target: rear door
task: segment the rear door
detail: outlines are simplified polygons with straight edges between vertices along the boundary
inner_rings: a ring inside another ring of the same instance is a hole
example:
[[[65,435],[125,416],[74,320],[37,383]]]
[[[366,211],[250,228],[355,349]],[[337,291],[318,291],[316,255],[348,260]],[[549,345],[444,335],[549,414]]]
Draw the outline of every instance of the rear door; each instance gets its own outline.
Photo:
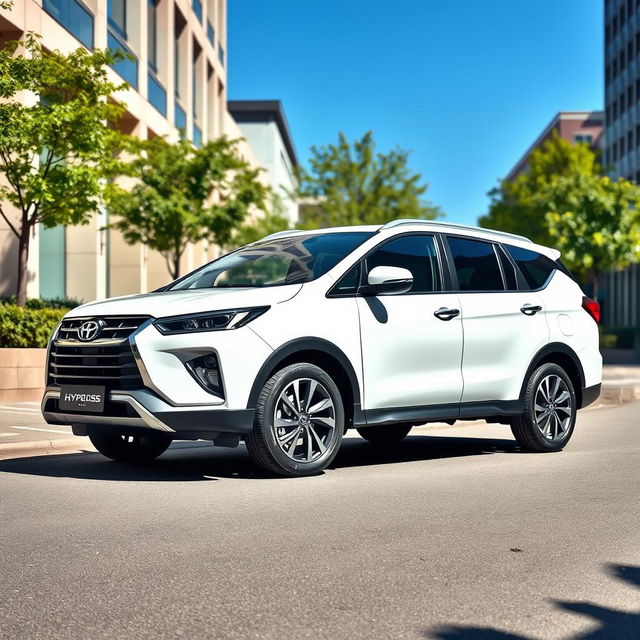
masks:
[[[498,243],[450,234],[447,238],[448,257],[455,289],[459,295],[462,313],[464,338],[462,365],[463,385],[462,404],[471,403],[518,400],[524,375],[537,351],[548,343],[549,333],[541,296],[536,292],[518,290],[519,276],[512,261]]]

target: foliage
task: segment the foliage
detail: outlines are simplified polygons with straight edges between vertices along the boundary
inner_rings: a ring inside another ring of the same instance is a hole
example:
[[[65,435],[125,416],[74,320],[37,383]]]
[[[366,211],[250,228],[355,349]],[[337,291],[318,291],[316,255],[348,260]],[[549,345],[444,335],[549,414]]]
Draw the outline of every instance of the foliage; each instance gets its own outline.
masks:
[[[14,305],[0,304],[0,347],[41,348],[46,347],[49,339],[56,327],[68,310],[63,308],[55,309],[51,308],[31,309]]]
[[[593,286],[593,295],[597,300],[600,275],[606,270],[623,268],[640,260],[640,188],[626,180],[611,181],[607,176],[588,176],[578,175],[557,177],[542,194],[547,212],[545,217],[552,243],[562,252],[564,261],[575,272],[590,280]]]
[[[398,148],[387,153],[376,152],[376,146],[371,130],[351,144],[341,132],[337,144],[311,148],[310,171],[299,170],[299,196],[315,202],[316,206],[306,207],[299,227],[306,228],[366,224],[381,224],[397,218],[415,218],[432,219],[439,215],[438,209],[422,199],[427,189],[420,174],[412,173],[408,166],[409,152]]]
[[[112,93],[125,85],[117,86],[108,81],[106,67],[119,56],[101,51],[89,52],[82,48],[68,54],[45,50],[35,35],[28,32],[24,41],[8,43],[0,52],[0,170],[5,180],[0,189],[0,213],[19,241],[17,302],[23,306],[26,299],[27,264],[32,230],[40,222],[46,227],[88,223],[91,214],[100,204],[105,176],[113,164],[113,151],[118,142],[118,134],[108,126],[122,114],[122,107],[107,100]],[[6,210],[6,203],[18,210],[17,219]],[[18,47],[24,47],[25,55],[19,54]],[[27,96],[35,94],[35,101],[30,101]]]
[[[73,298],[54,298],[50,299],[34,298],[28,298],[24,306],[28,309],[32,309],[36,310],[41,309],[63,309],[68,310],[78,306],[83,303]],[[5,304],[16,305],[16,300],[15,296],[7,296],[5,297],[0,297],[0,305]]]
[[[551,138],[540,147],[533,151],[528,161],[527,169],[512,182],[505,180],[489,193],[491,200],[489,212],[479,220],[480,226],[524,235],[541,244],[549,244],[551,240],[545,218],[547,203],[540,195],[546,191],[557,178],[579,175],[589,177],[602,175],[602,170],[597,161],[597,157],[587,144],[572,144],[562,138],[554,131]]]
[[[597,300],[600,277],[603,271],[624,267],[640,259],[640,188],[624,179],[613,181],[607,177],[598,161],[597,154],[585,144],[571,144],[554,133],[552,138],[531,154],[527,170],[512,182],[504,181],[499,188],[491,192],[492,200],[489,213],[480,219],[481,226],[522,234],[539,243],[555,246],[560,250],[568,267],[584,280],[592,282],[593,294]]]
[[[232,232],[230,239],[225,248],[230,250],[239,247],[255,242],[271,234],[291,228],[291,223],[284,213],[284,209],[279,194],[272,194],[271,203],[271,207],[261,215],[252,217],[244,222]]]
[[[131,190],[125,190],[114,183],[110,185],[107,198],[110,212],[119,217],[111,226],[121,231],[126,241],[132,244],[141,242],[164,255],[171,276],[176,279],[180,274],[180,260],[188,244],[208,240],[222,245],[230,240],[233,229],[241,223],[252,208],[263,208],[267,189],[258,179],[259,171],[250,169],[248,164],[238,156],[237,141],[222,137],[197,148],[185,139],[173,144],[160,137],[145,141],[138,141],[132,159],[120,166],[122,174],[136,178],[137,182]]]

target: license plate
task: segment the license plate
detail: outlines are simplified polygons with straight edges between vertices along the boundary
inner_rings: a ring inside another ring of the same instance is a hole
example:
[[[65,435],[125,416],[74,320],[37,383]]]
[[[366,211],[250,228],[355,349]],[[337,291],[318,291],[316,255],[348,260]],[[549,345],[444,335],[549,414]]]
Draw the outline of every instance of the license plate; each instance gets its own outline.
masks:
[[[62,412],[66,410],[73,411],[79,411],[95,413],[100,413],[104,411],[105,391],[105,386],[68,386],[66,385],[61,387],[59,402],[59,408]]]

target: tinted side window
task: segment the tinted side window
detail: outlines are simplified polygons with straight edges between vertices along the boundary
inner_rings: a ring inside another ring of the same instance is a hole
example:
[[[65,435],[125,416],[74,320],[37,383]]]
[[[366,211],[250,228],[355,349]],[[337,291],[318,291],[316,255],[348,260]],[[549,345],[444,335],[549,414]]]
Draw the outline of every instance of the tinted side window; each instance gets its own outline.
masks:
[[[504,291],[504,285],[497,257],[492,243],[477,240],[448,236],[448,242],[453,259],[454,265],[458,280],[459,291]]]
[[[401,267],[409,270],[413,277],[413,286],[410,293],[426,293],[442,290],[434,237],[426,235],[417,235],[415,236],[404,236],[386,243],[367,258],[367,267],[369,271],[377,266],[388,266]]]
[[[333,288],[331,292],[333,295],[338,294],[343,295],[356,293],[360,282],[360,262],[359,262],[351,268],[338,282]]]
[[[545,284],[552,273],[557,267],[555,263],[549,258],[537,252],[522,248],[509,245],[504,245],[511,255],[520,269],[527,283],[531,289],[536,289],[541,288]]]

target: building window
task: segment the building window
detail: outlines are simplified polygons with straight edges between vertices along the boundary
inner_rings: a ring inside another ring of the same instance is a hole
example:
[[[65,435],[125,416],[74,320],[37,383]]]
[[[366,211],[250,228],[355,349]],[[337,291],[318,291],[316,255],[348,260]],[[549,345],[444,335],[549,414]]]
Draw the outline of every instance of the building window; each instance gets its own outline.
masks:
[[[193,125],[193,129],[192,140],[194,145],[198,148],[202,146],[202,131],[198,125],[194,123]]]
[[[150,67],[157,72],[157,0],[147,0],[148,30],[148,62]]]
[[[166,118],[166,91],[155,76],[151,69],[148,73],[148,100],[153,107]]]
[[[636,125],[636,148],[639,147],[640,147],[640,124],[638,125]]]
[[[593,140],[593,136],[590,134],[578,133],[574,135],[573,139],[575,143],[583,143],[585,144],[592,145]]]
[[[633,148],[633,130],[630,130],[627,135],[627,148],[630,153]]]
[[[623,114],[626,110],[626,100],[625,93],[621,93],[620,97],[619,98],[619,104],[620,114]]]
[[[617,121],[618,115],[618,105],[617,100],[614,100],[612,106],[612,114],[613,122]]]
[[[224,68],[225,60],[225,52],[221,44],[219,42],[218,47],[218,57],[221,64]]]
[[[203,16],[203,11],[202,4],[201,0],[192,0],[192,8],[194,13],[200,22],[202,22]]]
[[[614,81],[618,74],[618,61],[616,56],[613,60],[612,65],[612,70],[613,79]]]
[[[88,49],[92,49],[94,45],[94,20],[93,16],[81,3],[76,0],[43,0],[43,7],[46,12],[58,22]]]
[[[187,124],[187,120],[186,113],[179,103],[176,100],[175,104],[175,108],[174,123],[176,128],[180,131],[182,136],[184,136],[186,132]]]
[[[633,85],[628,86],[627,95],[627,108],[631,109],[633,104]]]
[[[210,21],[208,19],[207,22],[207,38],[213,47],[214,45],[215,47],[215,34],[214,29]]]
[[[109,27],[113,28],[114,30],[126,40],[127,38],[127,13],[126,0],[108,0],[107,5],[107,10]]]
[[[132,60],[128,57],[118,61],[111,65],[111,68],[127,82],[132,87],[137,90],[138,86],[138,61],[130,48],[126,45],[110,30],[107,33],[107,44],[108,48],[114,51],[121,51],[125,54],[132,57]]]
[[[619,140],[619,146],[620,158],[624,157],[625,153],[626,153],[625,144],[625,140],[624,136],[621,136]]]

